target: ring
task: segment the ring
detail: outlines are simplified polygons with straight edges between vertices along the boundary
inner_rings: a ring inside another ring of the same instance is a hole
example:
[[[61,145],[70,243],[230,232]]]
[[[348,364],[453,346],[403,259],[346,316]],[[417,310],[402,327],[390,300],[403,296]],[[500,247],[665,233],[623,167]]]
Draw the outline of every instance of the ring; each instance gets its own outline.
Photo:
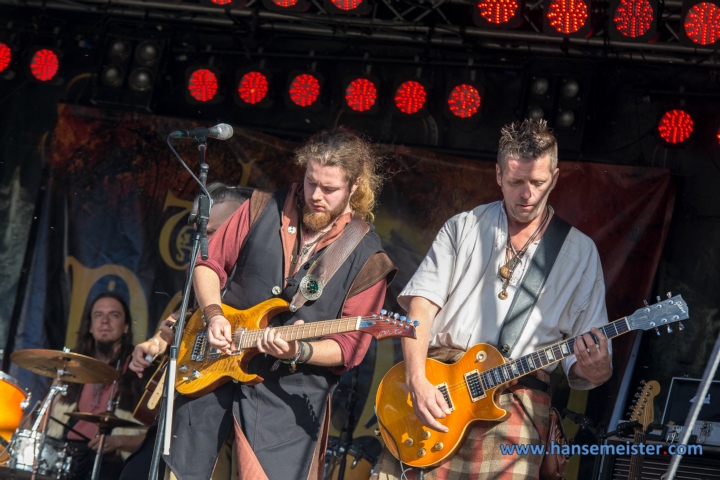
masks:
[[[587,353],[590,353],[590,349],[588,348],[586,348]]]
[[[600,350],[600,348],[599,344],[597,344],[595,345],[598,350]]]

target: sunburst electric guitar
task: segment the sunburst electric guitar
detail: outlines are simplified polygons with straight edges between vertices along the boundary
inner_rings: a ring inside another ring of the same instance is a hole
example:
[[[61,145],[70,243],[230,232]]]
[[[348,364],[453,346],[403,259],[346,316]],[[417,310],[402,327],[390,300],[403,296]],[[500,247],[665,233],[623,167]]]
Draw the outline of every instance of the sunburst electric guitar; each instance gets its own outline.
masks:
[[[204,395],[230,380],[252,384],[260,383],[264,378],[254,374],[246,373],[249,360],[258,353],[255,342],[263,336],[264,329],[272,317],[289,309],[289,303],[282,299],[274,298],[265,301],[247,310],[238,310],[226,305],[222,305],[223,313],[232,326],[232,355],[225,354],[209,346],[207,336],[207,328],[204,323],[200,309],[190,318],[184,330],[178,354],[175,386],[178,392],[191,397]],[[379,340],[387,338],[398,337],[415,338],[416,321],[383,310],[378,314],[314,322],[298,325],[275,327],[276,334],[287,341],[313,339],[332,334],[358,331],[369,334]]]
[[[630,410],[630,420],[638,422],[639,426],[634,428],[634,445],[645,444],[645,429],[652,423],[654,416],[654,405],[653,400],[660,392],[660,386],[658,382],[654,380],[646,383],[643,381]],[[631,456],[628,475],[628,480],[642,480],[643,455],[635,454]]]
[[[409,391],[405,379],[405,365],[401,362],[390,369],[381,382],[376,397],[376,410],[381,434],[390,452],[405,464],[420,468],[436,465],[456,451],[461,444],[470,424],[477,420],[494,421],[506,420],[508,413],[497,407],[495,395],[500,387],[525,375],[573,355],[575,337],[554,344],[515,360],[505,359],[499,351],[491,345],[479,344],[472,347],[455,364],[445,364],[429,358],[426,362],[426,378],[440,390],[452,412],[439,422],[450,429],[447,433],[438,432],[424,426],[415,415]],[[680,295],[672,297],[668,294],[668,299],[638,310],[632,315],[620,319],[599,328],[609,340],[630,331],[655,329],[667,325],[668,332],[672,331],[671,324],[688,318],[688,308]]]

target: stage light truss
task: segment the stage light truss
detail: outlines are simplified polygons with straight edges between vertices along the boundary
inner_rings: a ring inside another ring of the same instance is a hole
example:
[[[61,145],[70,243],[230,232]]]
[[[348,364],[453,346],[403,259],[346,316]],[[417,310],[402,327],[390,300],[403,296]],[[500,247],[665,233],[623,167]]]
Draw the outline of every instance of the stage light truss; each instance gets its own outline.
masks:
[[[279,33],[333,38],[336,42],[338,27],[344,32],[342,38],[358,38],[372,42],[375,37],[384,42],[403,44],[427,44],[449,49],[461,48],[469,42],[490,50],[517,51],[519,45],[528,51],[551,56],[563,55],[607,58],[609,53],[612,58],[640,62],[696,62],[704,66],[720,34],[716,20],[718,8],[717,2],[668,0],[658,7],[657,0],[613,0],[607,15],[593,17],[593,11],[603,7],[599,0],[546,0],[526,3],[521,0],[449,0],[429,3],[416,0],[404,0],[400,6],[389,0],[261,0],[264,8],[227,7],[222,5],[203,6],[184,0],[173,2],[152,2],[152,8],[133,0],[78,0],[72,4],[72,13],[81,8],[99,15],[145,18],[148,13],[154,21],[191,21],[195,27],[205,24],[214,28],[224,25],[229,28],[252,29],[260,37]],[[0,5],[70,11],[71,5],[59,0],[25,0],[21,5],[12,0],[0,0]],[[372,7],[373,16],[361,16],[364,7]],[[193,15],[185,17],[177,15],[191,6]],[[279,12],[293,12],[290,18],[277,17]],[[610,32],[610,42],[606,37],[605,32]],[[471,17],[479,25],[473,27]]]

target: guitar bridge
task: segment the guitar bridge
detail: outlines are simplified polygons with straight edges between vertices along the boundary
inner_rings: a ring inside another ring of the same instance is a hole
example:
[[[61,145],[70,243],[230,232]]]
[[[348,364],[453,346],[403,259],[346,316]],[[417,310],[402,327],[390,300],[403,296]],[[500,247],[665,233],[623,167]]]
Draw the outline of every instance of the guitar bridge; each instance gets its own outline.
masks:
[[[454,405],[450,396],[449,391],[447,385],[447,383],[442,383],[438,385],[436,385],[436,387],[442,394],[445,400],[451,411],[454,411],[455,409]]]
[[[191,355],[191,361],[202,361],[205,359],[205,355],[207,348],[207,331],[201,331],[196,337]]]
[[[486,396],[480,380],[479,373],[477,370],[463,374],[469,391],[472,402],[476,402]]]

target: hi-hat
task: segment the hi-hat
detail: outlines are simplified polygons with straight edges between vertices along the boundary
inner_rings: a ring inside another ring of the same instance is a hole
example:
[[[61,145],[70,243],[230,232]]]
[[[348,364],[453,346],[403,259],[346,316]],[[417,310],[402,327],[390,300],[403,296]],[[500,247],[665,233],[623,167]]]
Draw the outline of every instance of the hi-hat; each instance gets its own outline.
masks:
[[[119,372],[109,365],[91,357],[75,353],[42,349],[27,349],[14,352],[10,355],[11,360],[19,366],[32,372],[44,376],[54,378],[58,376],[58,370],[62,370],[62,381],[74,383],[85,383],[98,384],[111,382],[119,378]]]
[[[99,414],[95,414],[80,412],[72,412],[68,413],[65,413],[65,415],[81,420],[97,424],[100,430],[118,428],[118,427],[125,428],[149,428],[146,426],[132,421],[119,418],[113,414],[109,413]]]

